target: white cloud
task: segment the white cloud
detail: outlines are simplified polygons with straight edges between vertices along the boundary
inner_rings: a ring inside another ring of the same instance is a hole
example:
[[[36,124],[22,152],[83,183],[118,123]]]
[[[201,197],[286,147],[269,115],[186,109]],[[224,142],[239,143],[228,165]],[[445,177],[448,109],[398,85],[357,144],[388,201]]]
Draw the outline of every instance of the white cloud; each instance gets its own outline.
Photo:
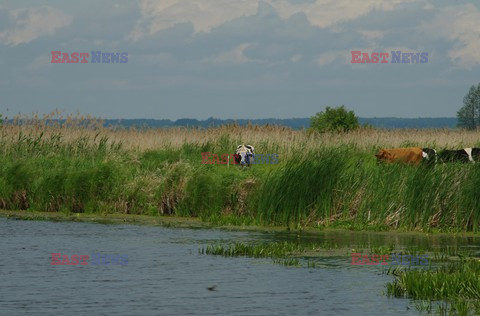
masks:
[[[425,34],[431,37],[444,38],[454,42],[454,47],[447,53],[452,61],[457,67],[464,68],[471,68],[480,65],[480,29],[479,25],[480,17],[480,12],[474,4],[466,4],[440,9],[438,13],[433,20],[422,25],[422,29]]]
[[[140,9],[142,16],[135,28],[129,37],[134,40],[138,39],[144,35],[150,35],[162,30],[167,29],[179,23],[191,22],[196,32],[208,32],[213,28],[221,25],[226,22],[245,15],[252,15],[256,13],[258,0],[164,0],[160,1],[152,0],[140,0]]]
[[[145,35],[151,35],[157,32],[171,27],[179,23],[191,22],[196,32],[208,32],[212,29],[236,18],[257,14],[258,6],[261,1],[267,3],[274,8],[281,18],[286,19],[297,13],[304,13],[312,25],[323,28],[333,26],[339,22],[351,20],[367,14],[373,10],[384,11],[394,10],[397,5],[416,1],[418,0],[364,0],[360,1],[342,0],[318,0],[312,3],[292,3],[287,0],[165,0],[160,1],[154,0],[140,0],[140,7],[141,17],[132,33],[128,36],[135,41]]]
[[[404,3],[414,2],[418,0],[364,0],[360,1],[342,0],[318,0],[312,3],[294,4],[286,0],[267,0],[271,5],[275,7],[281,17],[285,19],[296,13],[300,12],[305,14],[312,25],[323,28],[330,27],[337,23],[356,19],[367,14],[373,10],[382,11],[389,11],[394,10],[397,5]]]
[[[57,29],[70,25],[73,20],[72,16],[68,15],[57,9],[49,7],[41,7],[39,8],[17,9],[9,11],[10,18],[15,21],[15,25],[9,28],[4,31],[0,32],[0,41],[8,45],[15,46],[22,43],[27,43],[37,38],[48,35],[50,36],[55,34]]]

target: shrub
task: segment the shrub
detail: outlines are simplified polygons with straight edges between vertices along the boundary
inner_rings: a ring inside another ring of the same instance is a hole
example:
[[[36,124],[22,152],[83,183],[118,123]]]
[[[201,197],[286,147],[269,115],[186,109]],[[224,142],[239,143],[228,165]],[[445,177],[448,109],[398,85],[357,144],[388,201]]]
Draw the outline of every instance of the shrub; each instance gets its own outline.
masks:
[[[359,128],[358,116],[357,118],[353,111],[347,111],[343,105],[336,108],[326,107],[325,112],[318,112],[315,116],[311,117],[310,127],[314,130],[321,132],[347,132]]]

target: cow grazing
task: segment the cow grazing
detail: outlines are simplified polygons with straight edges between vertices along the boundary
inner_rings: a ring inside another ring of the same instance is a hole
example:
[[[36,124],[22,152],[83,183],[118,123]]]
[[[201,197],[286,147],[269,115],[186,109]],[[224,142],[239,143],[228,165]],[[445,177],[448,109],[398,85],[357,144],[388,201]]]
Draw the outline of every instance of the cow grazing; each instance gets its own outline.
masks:
[[[475,162],[473,158],[473,156],[478,157],[480,154],[480,149],[476,148],[463,148],[465,149],[455,150],[445,150],[441,151],[438,155],[440,160],[444,162],[459,162],[466,163],[470,162],[474,163]]]
[[[235,163],[244,166],[246,165],[249,166],[253,163],[255,154],[254,151],[254,147],[250,145],[238,145],[236,150],[235,153]]]
[[[390,163],[397,162],[401,162],[409,164],[413,164],[417,165],[421,163],[423,157],[423,153],[422,148],[414,147],[404,148],[385,149],[381,149],[375,156],[377,159],[377,161],[382,161]]]
[[[435,149],[429,148],[422,148],[422,156],[423,160],[429,163],[433,163],[437,162],[437,152]]]

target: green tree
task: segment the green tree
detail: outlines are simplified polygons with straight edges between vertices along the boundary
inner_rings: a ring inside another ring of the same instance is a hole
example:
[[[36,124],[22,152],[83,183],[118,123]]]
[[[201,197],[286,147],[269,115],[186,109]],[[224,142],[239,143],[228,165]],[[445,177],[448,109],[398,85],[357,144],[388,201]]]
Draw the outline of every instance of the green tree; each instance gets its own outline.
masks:
[[[473,84],[465,96],[463,100],[463,105],[457,113],[457,126],[463,128],[470,129],[474,129],[480,126],[480,82],[476,88]]]
[[[327,132],[331,131],[336,132],[347,132],[355,129],[359,127],[358,118],[353,111],[347,111],[343,105],[335,108],[327,107],[324,112],[320,112],[310,118],[310,125],[311,129],[321,132]]]
[[[2,115],[0,112],[0,126],[1,126],[3,122]]]

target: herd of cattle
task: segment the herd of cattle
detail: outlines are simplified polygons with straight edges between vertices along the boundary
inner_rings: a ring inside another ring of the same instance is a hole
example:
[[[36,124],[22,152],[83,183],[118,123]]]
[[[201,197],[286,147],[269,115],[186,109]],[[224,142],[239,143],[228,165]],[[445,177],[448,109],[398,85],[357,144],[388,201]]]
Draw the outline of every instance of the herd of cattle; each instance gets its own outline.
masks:
[[[437,153],[435,149],[430,148],[411,147],[407,148],[381,149],[375,156],[378,161],[382,161],[391,163],[396,162],[400,162],[417,165],[423,162],[433,163],[440,162],[450,162],[475,163],[476,161],[480,161],[480,148],[465,148],[457,150],[443,150]],[[250,166],[253,162],[255,156],[254,147],[250,145],[238,145],[235,154],[235,159],[237,164]]]
[[[480,148],[467,148],[456,150],[443,150],[437,153],[435,149],[430,148],[410,147],[408,148],[382,149],[375,155],[378,161],[391,162],[401,162],[411,164],[419,164],[423,162],[435,163],[438,162],[460,162],[464,163],[480,161]]]

